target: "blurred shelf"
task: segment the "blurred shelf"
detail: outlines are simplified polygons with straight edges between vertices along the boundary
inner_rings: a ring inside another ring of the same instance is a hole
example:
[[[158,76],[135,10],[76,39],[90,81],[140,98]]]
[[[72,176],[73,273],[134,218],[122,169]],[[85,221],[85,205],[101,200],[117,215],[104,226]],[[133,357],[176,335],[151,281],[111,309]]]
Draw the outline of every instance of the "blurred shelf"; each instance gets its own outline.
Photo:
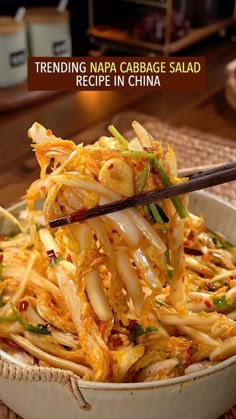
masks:
[[[104,46],[113,44],[111,43],[119,44],[120,46],[129,47],[136,49],[147,50],[156,52],[163,50],[164,46],[160,44],[155,44],[140,40],[134,38],[129,32],[118,27],[105,26],[99,26],[88,29],[87,33],[92,41],[91,36],[95,40],[99,42],[104,43]]]
[[[3,89],[0,89],[0,112],[7,112],[33,104],[50,97],[55,95],[60,92],[46,91],[28,91],[27,81],[23,83],[16,86]]]
[[[167,6],[167,2],[163,1],[153,0],[120,0],[127,3],[132,3],[140,5],[149,6],[153,7],[166,8]]]
[[[214,22],[206,26],[194,29],[191,30],[189,34],[185,37],[181,39],[170,44],[170,53],[174,53],[201,40],[221,31],[221,30],[231,26],[235,24],[236,22],[236,21],[234,17],[230,17],[230,18],[225,19]]]
[[[179,40],[170,43],[162,44],[152,43],[136,39],[127,31],[118,27],[112,27],[107,25],[93,27],[87,30],[91,43],[95,41],[101,43],[104,49],[110,46],[115,46],[124,47],[124,49],[135,52],[144,52],[154,54],[160,53],[164,55],[169,55],[177,52],[184,48],[189,46],[222,30],[232,25],[236,22],[235,18],[232,17],[214,22],[206,26],[192,29],[188,35]]]

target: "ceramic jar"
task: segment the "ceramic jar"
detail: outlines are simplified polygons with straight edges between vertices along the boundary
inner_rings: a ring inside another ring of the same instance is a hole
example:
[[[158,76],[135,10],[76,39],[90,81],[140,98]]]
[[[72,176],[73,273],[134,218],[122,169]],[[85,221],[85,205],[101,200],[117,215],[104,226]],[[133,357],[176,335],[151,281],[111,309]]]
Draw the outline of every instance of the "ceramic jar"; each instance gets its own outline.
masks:
[[[59,56],[71,56],[71,41],[69,19],[69,11],[58,12],[56,8],[50,7],[40,7],[38,8],[31,8],[27,10],[26,17],[27,28],[29,48],[29,54],[32,56],[44,57]]]
[[[4,88],[16,85],[26,80],[27,76],[27,54],[25,27],[24,23],[15,21],[14,18],[5,16],[0,16],[0,88]]]

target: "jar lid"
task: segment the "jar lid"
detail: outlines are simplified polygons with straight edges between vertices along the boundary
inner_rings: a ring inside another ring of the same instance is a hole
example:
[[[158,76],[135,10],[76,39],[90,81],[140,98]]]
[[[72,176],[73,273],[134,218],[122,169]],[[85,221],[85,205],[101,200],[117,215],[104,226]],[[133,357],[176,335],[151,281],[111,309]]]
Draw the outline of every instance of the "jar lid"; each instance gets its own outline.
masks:
[[[9,16],[0,16],[0,35],[5,35],[20,32],[24,30],[24,26],[25,28],[24,22],[17,22],[13,17]]]
[[[69,17],[69,11],[60,12],[56,9],[58,8],[50,7],[36,7],[32,8],[28,8],[26,14],[25,19],[27,23],[56,23],[68,21]]]

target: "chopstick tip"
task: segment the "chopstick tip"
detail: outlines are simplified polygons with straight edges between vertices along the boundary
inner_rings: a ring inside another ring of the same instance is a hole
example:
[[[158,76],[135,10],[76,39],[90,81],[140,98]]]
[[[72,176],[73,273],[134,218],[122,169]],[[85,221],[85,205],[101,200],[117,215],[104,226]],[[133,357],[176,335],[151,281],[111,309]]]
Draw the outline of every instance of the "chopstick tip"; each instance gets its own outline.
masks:
[[[50,220],[49,222],[49,226],[50,228],[54,228],[61,227],[62,226],[70,223],[70,215],[65,216],[54,219]]]

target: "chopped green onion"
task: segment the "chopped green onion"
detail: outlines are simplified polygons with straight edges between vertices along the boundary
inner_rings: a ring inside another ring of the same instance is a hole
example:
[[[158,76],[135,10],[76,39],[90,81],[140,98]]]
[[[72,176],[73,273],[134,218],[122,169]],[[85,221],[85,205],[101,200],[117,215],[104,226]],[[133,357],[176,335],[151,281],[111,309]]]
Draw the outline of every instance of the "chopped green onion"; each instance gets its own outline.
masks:
[[[51,267],[55,267],[55,265],[56,265],[64,259],[62,255],[58,255],[60,256],[56,257],[56,260],[49,263],[50,268]]]
[[[161,180],[164,185],[165,186],[169,186],[172,184],[170,179],[168,175],[166,173],[161,164],[155,156],[154,156],[151,161],[151,162],[153,166],[158,172]],[[186,209],[181,201],[178,197],[172,197],[170,198],[178,214],[181,219],[188,217],[189,215]]]
[[[151,203],[150,205],[149,203],[149,208],[156,223],[164,224],[164,222],[155,203]]]
[[[170,179],[168,175],[166,173],[164,169],[159,161],[155,155],[153,153],[153,156],[151,158],[151,162],[153,166],[158,172],[160,176],[160,178],[162,182],[165,186],[170,186],[172,184]]]
[[[36,231],[38,231],[44,227],[42,225],[37,223],[36,226]]]
[[[166,260],[168,267],[167,265],[167,270],[168,278],[171,279],[173,278],[173,272],[171,268],[171,263],[170,252],[168,248],[165,253]]]
[[[162,207],[157,204],[155,204],[157,208],[164,223],[168,223],[169,221],[169,219],[166,214],[162,208]]]
[[[127,150],[121,150],[118,152],[122,155],[133,158],[143,158],[150,159],[155,155],[153,154],[142,151],[128,150]]]
[[[216,247],[216,248],[220,249],[224,247],[222,242],[216,238],[213,238],[213,241]]]
[[[158,223],[162,225],[162,231],[166,233],[168,230],[168,229],[165,225],[165,223],[160,213],[156,204],[154,203],[152,203],[148,205],[152,218],[154,223]]]
[[[219,297],[214,299],[213,300],[214,305],[220,308],[222,308],[223,306],[223,308],[227,307],[227,301],[225,297],[226,296],[221,296],[223,297]]]
[[[13,312],[13,316],[0,316],[0,322],[14,322],[18,321],[22,324],[24,324],[24,323],[21,317],[18,313],[13,303],[10,303],[11,308]],[[1,300],[3,305],[4,305],[2,297],[2,294],[1,296]]]
[[[41,324],[37,324],[39,325],[35,326],[31,324],[27,324],[24,326],[24,330],[27,331],[40,334],[47,335],[51,335],[50,331],[47,329],[47,325]]]
[[[177,368],[181,371],[184,371],[185,369],[183,365],[179,364],[175,366],[177,367],[175,368]]]
[[[10,316],[12,317],[8,316],[0,316],[0,320],[1,324],[3,322],[14,322],[16,321],[15,316]]]
[[[148,217],[151,216],[150,212],[149,207],[146,203],[143,207],[144,213],[144,215]]]
[[[141,175],[140,182],[138,186],[137,191],[138,193],[142,193],[145,186],[146,185],[150,170],[150,162],[151,161],[147,160],[144,165],[144,167]]]
[[[149,212],[150,212],[149,216],[151,217],[153,224],[157,223],[161,224],[162,227],[161,228],[164,233],[167,233],[168,229],[165,224],[164,221],[161,216],[158,210],[158,209],[157,205],[152,202],[151,204],[148,204]]]
[[[146,158],[150,159],[151,163],[153,166],[158,172],[160,176],[160,178],[165,187],[172,185],[172,183],[169,177],[165,171],[161,164],[153,153],[148,153],[140,151],[124,150],[123,149],[120,153],[123,155],[135,158]],[[172,197],[170,198],[177,212],[181,219],[183,219],[189,216],[188,212],[181,201],[178,197]]]
[[[136,323],[130,335],[130,340],[131,342],[135,340],[138,337],[146,333],[152,332],[156,332],[159,330],[155,327],[151,327],[143,328],[140,324]]]
[[[213,299],[213,302],[216,307],[221,308],[231,308],[236,307],[236,298],[232,304],[229,304],[228,301],[227,301],[225,296],[221,296],[223,297],[220,297]]]
[[[216,247],[219,248],[223,248],[229,251],[231,251],[234,246],[232,243],[227,240],[226,240],[219,234],[212,230],[208,228],[207,227],[208,232],[213,236],[213,241]]]
[[[14,315],[15,319],[15,321],[17,321],[23,325],[25,325],[25,324],[22,318],[18,312],[16,308],[12,302],[11,301],[10,305]]]
[[[115,125],[110,125],[109,127],[108,125],[108,130],[113,136],[115,138],[124,146],[127,148],[128,146],[128,142],[118,131],[114,126]]]
[[[0,316],[0,321],[5,321],[12,322],[17,321],[24,326],[24,330],[40,334],[48,335],[51,334],[49,330],[48,332],[47,325],[41,324],[36,325],[38,326],[33,326],[35,325],[25,323],[24,321],[18,312],[16,308],[13,303],[10,303],[11,308],[13,312],[14,316],[10,317],[8,317]]]
[[[189,217],[188,211],[186,209],[181,201],[178,197],[175,196],[170,198],[180,218],[183,219]]]
[[[150,162],[151,161],[147,160],[144,165],[144,167],[141,175],[140,182],[138,186],[137,191],[138,193],[142,193],[147,181],[150,170]],[[143,206],[144,214],[146,216],[151,217],[152,215],[150,212],[149,204],[148,206],[147,204]],[[152,221],[155,222],[155,219]]]

